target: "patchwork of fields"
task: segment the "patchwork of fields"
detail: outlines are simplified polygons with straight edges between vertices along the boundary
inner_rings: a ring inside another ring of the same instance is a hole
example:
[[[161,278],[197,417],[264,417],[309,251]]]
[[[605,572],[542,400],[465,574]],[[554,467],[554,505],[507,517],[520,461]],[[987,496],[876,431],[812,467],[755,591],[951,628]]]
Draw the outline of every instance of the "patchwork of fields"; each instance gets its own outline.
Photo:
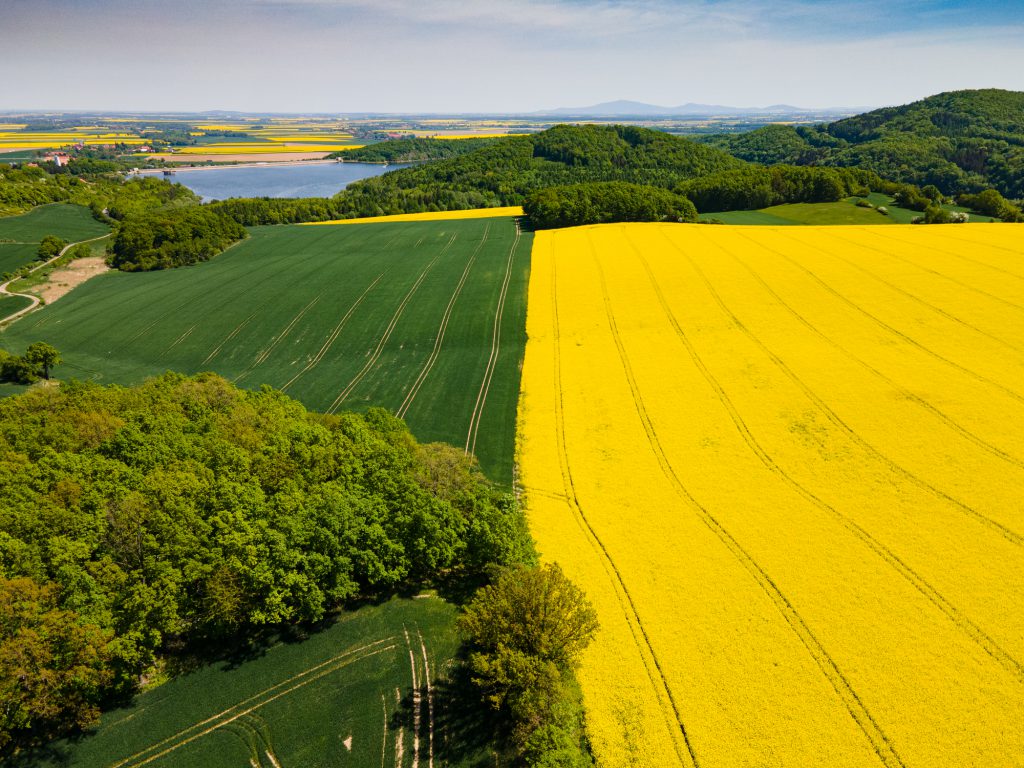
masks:
[[[544,559],[558,560],[596,603],[603,625],[581,673],[594,747],[602,765],[927,767],[1024,765],[1024,509],[1024,227],[726,227],[632,224],[540,232],[533,253],[520,419],[520,469],[530,521]]]
[[[33,341],[48,341],[63,353],[62,376],[129,384],[168,370],[190,373],[211,369],[247,388],[270,384],[301,400],[309,409],[327,412],[381,405],[404,417],[421,441],[443,440],[475,453],[491,478],[511,484],[516,402],[524,340],[525,292],[532,234],[521,234],[513,217],[369,224],[360,226],[281,226],[254,229],[251,237],[205,265],[168,271],[136,274],[107,273],[79,287],[61,301],[14,323],[2,337],[5,347],[17,351]]]
[[[333,768],[337,766],[402,766],[459,765],[461,758],[474,755],[474,747],[446,729],[449,716],[438,682],[450,666],[458,645],[454,607],[437,599],[399,600],[345,614],[336,624],[298,644],[276,644],[245,663],[212,665],[174,680],[138,697],[132,706],[107,713],[92,734],[77,742],[55,744],[53,760],[44,765],[74,768],[170,768],[174,766],[202,766],[206,768]]]

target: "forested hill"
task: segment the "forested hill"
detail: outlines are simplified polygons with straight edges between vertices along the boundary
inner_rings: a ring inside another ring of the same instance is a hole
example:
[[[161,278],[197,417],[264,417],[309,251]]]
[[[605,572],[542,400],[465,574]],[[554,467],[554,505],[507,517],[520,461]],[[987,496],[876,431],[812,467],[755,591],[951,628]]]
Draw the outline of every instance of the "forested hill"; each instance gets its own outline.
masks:
[[[863,168],[894,180],[921,185],[933,184],[947,194],[975,192],[992,186],[1009,198],[1024,198],[1024,92],[986,89],[942,93],[908,105],[880,109],[828,124],[810,127],[769,126],[746,134],[708,137],[704,142],[728,151],[736,157],[753,162],[831,165]]]
[[[632,126],[561,125],[533,135],[503,139],[460,156],[391,173],[352,184],[335,199],[363,215],[418,209],[419,205],[444,209],[522,204],[529,193],[544,187],[591,182],[624,181],[668,188],[684,180],[745,166],[745,163],[716,148],[661,132]]]

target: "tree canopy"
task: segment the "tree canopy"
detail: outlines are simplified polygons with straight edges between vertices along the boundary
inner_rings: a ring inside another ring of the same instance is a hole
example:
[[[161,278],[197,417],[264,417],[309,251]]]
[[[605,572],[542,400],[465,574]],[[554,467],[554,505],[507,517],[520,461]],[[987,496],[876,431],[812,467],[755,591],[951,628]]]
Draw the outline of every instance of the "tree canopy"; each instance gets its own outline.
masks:
[[[314,621],[358,598],[449,581],[481,582],[491,567],[530,560],[532,550],[524,520],[513,497],[493,487],[461,449],[417,443],[402,422],[379,408],[365,414],[317,415],[277,391],[246,392],[211,374],[190,377],[168,374],[134,388],[67,382],[0,401],[0,576],[32,606],[25,608],[36,623],[63,621],[82,643],[76,654],[39,655],[24,684],[34,690],[84,653],[96,662],[97,675],[86,688],[85,703],[93,707],[103,694],[133,690],[141,673],[175,648]],[[0,628],[5,659],[32,653],[33,634]],[[28,706],[8,735],[46,730],[48,719]],[[76,724],[88,720],[93,709],[83,708]]]

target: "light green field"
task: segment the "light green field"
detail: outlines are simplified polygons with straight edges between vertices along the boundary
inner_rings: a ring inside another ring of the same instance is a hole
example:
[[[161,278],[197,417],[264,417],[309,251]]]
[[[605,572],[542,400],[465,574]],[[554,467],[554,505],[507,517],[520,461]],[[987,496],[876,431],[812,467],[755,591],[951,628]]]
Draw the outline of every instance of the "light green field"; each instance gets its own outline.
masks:
[[[38,243],[10,243],[0,242],[0,276],[14,272],[21,267],[37,259]]]
[[[33,341],[48,341],[61,351],[65,362],[57,375],[128,384],[168,370],[191,373],[210,369],[250,389],[266,383],[295,397],[311,409],[330,412],[382,405],[404,417],[420,441],[445,441],[476,453],[485,472],[498,483],[511,484],[516,405],[524,343],[525,296],[532,234],[520,234],[512,218],[336,226],[288,226],[255,228],[251,237],[205,265],[141,274],[109,273],[89,281],[59,301],[14,323],[0,337],[0,345],[16,353]]]
[[[110,231],[109,227],[93,218],[89,209],[78,205],[57,203],[39,206],[22,215],[0,218],[0,241],[13,241],[21,243],[38,243],[47,235],[55,235],[69,242],[74,242],[104,235]]]
[[[75,744],[57,743],[49,761],[34,756],[32,765],[74,768],[337,768],[352,766],[464,765],[487,748],[453,725],[458,713],[444,679],[460,643],[455,626],[456,608],[438,598],[399,599],[344,614],[337,623],[301,642],[279,643],[257,653],[254,657],[208,666],[164,684],[136,698],[133,706],[106,713],[97,728]]]
[[[23,309],[32,303],[29,299],[21,296],[0,295],[0,319],[6,318],[10,315]]]
[[[830,203],[796,203],[779,205],[753,211],[732,211],[700,214],[701,221],[715,219],[726,224],[749,225],[864,225],[909,224],[915,217],[922,216],[921,212],[895,206],[890,196],[880,193],[872,193],[866,199],[874,205],[887,207],[888,214],[884,215],[873,209],[855,205],[856,198]],[[970,223],[992,222],[992,218],[970,213]],[[950,211],[967,212],[963,207],[945,205],[945,209]]]

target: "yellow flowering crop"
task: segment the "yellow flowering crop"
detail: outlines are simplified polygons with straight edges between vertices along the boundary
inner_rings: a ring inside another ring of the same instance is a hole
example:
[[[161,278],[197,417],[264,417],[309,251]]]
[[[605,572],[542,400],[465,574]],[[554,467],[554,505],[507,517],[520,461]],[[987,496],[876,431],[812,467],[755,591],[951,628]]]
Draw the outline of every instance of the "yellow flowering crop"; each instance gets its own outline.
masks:
[[[1024,226],[744,227],[629,223],[538,232],[533,251],[520,411],[519,464],[530,523],[544,559],[559,561],[587,591],[601,616],[602,630],[583,661],[581,679],[595,753],[602,765],[919,767],[1024,766]]]
[[[517,206],[476,209],[430,212],[332,220],[305,223],[306,226],[338,225],[376,223],[390,223],[399,222],[486,218],[523,215],[523,209]]]

